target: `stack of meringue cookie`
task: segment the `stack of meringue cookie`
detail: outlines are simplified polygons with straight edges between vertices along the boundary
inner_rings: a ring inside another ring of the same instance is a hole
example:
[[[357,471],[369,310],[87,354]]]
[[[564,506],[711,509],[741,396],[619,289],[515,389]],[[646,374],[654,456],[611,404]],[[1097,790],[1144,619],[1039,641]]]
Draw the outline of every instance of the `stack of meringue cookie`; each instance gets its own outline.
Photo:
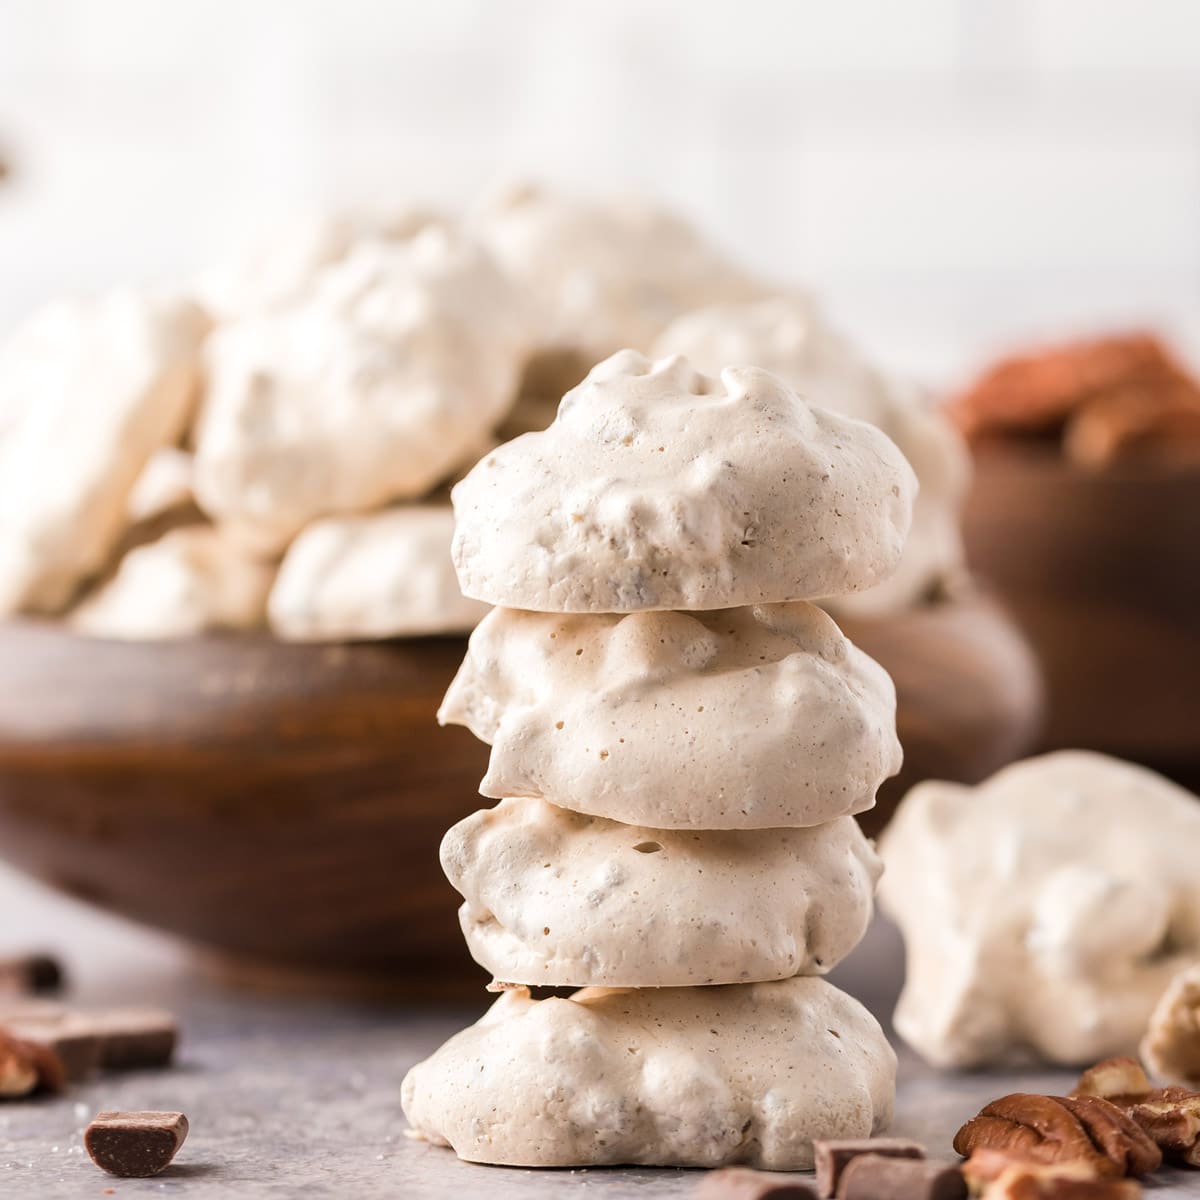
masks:
[[[876,427],[808,405],[772,373],[733,367],[711,379],[677,356],[653,362],[630,350],[599,363],[563,400],[553,425],[493,450],[454,488],[454,560],[464,594],[496,606],[478,627],[439,718],[468,727],[493,748],[481,792],[500,803],[457,824],[442,842],[442,865],[465,901],[459,913],[467,944],[502,993],[486,1015],[411,1070],[403,1085],[403,1109],[417,1134],[474,1162],[531,1166],[748,1164],[779,1170],[811,1167],[813,1138],[872,1135],[890,1121],[896,1060],[876,1021],[854,1000],[820,978],[855,946],[867,928],[880,862],[854,820],[900,763],[892,682],[811,600],[868,589],[895,570],[909,525],[916,479],[901,453]],[[533,999],[530,987],[580,988],[567,998]]]

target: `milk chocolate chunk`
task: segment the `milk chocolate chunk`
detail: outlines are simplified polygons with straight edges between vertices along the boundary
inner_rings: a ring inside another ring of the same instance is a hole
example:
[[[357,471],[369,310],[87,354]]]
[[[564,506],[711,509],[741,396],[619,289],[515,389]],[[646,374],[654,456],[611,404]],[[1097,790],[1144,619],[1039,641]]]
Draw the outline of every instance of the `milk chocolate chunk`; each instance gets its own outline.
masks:
[[[853,1158],[842,1171],[836,1194],[838,1200],[965,1200],[967,1193],[965,1180],[958,1166],[944,1161],[893,1157],[880,1154],[864,1154]]]
[[[89,1015],[87,1019],[98,1036],[101,1044],[100,1064],[104,1069],[119,1070],[166,1066],[171,1062],[178,1039],[178,1026],[174,1017],[164,1010],[151,1008],[128,1008],[103,1011]]]
[[[32,953],[13,956],[0,956],[0,994],[35,995],[59,990],[63,983],[63,971],[58,961],[48,954]]]
[[[926,1157],[924,1146],[914,1141],[900,1138],[877,1138],[873,1139],[820,1139],[814,1141],[816,1180],[817,1191],[821,1197],[833,1197],[836,1193],[841,1175],[850,1162],[861,1155],[870,1154],[895,1158],[922,1159]]]
[[[127,1112],[103,1111],[95,1117],[85,1132],[85,1145],[92,1160],[105,1171],[120,1177],[141,1178],[157,1175],[168,1166],[185,1140],[188,1132],[188,1122],[184,1113],[147,1111]]]
[[[694,1192],[695,1200],[817,1200],[817,1193],[810,1182],[799,1180],[791,1176],[739,1167],[729,1167],[707,1173]]]
[[[67,1081],[76,1082],[87,1078],[101,1065],[102,1041],[88,1019],[66,1011],[58,1013],[16,1015],[4,1021],[4,1028],[12,1035],[55,1055],[61,1063]]]

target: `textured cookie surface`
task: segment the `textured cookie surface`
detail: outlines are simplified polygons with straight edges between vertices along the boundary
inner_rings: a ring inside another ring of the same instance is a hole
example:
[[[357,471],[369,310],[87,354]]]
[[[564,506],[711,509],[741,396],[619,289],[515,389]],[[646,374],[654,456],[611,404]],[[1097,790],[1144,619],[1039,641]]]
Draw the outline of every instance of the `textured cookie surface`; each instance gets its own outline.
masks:
[[[923,1056],[938,1066],[975,1067],[1031,1050],[1046,1061],[1072,1065],[1134,1052],[1156,1002],[1178,970],[1200,960],[1200,805],[1197,798],[1149,770],[1093,753],[1060,752],[1009,766],[975,789],[933,781],[919,785],[906,796],[880,844],[887,871],[880,887],[881,906],[898,922],[906,941],[908,976],[895,1017],[896,1030]]]
[[[832,329],[811,300],[791,294],[744,304],[716,306],[685,314],[672,323],[654,343],[654,357],[681,353],[698,369],[712,376],[729,365],[753,365],[773,372],[809,403],[873,424],[889,436],[912,465],[921,487],[914,503],[910,532],[895,572],[866,591],[828,598],[831,610],[867,614],[897,610],[920,600],[941,582],[957,577],[964,567],[958,514],[970,475],[966,447],[948,419],[932,408],[919,389],[890,378],[865,361],[848,340]]]
[[[448,505],[409,505],[361,516],[324,518],[303,529],[286,553],[269,599],[270,624],[278,636],[292,640],[373,638],[469,632],[488,610],[485,605],[461,596],[450,556],[453,516]]]
[[[493,748],[481,791],[489,797],[534,796],[579,811],[655,828],[744,829],[813,825],[870,808],[880,783],[900,768],[901,753],[895,730],[895,691],[888,673],[844,638],[831,618],[814,605],[800,603],[698,613],[655,612],[620,615],[565,615],[494,609],[473,633],[468,653],[442,704],[439,721],[464,725]]]
[[[808,406],[774,376],[755,368],[727,368],[718,381],[697,373],[681,357],[654,362],[624,350],[597,366],[563,401],[549,430],[524,435],[488,454],[452,491],[457,525],[453,555],[464,593],[489,603],[539,611],[614,612],[672,609],[703,610],[833,595],[868,587],[895,569],[909,525],[916,482],[908,463],[885,435],[870,425]]]
[[[466,899],[459,916],[472,956],[500,981],[533,985],[661,987],[751,982],[827,972],[855,946],[867,929],[880,863],[855,821],[848,816],[813,828],[715,832],[656,830],[578,814],[537,799],[509,799],[460,821],[443,839],[440,858],[449,880]]]
[[[421,496],[469,457],[512,402],[525,351],[525,325],[507,280],[480,249],[442,229],[430,228],[406,243],[361,242],[344,262],[328,269],[306,303],[221,328],[209,343],[209,386],[196,440],[195,487],[199,503],[215,520],[236,525],[265,549],[280,549],[309,521],[320,515],[365,511],[390,499]]]
[[[504,993],[479,1022],[460,1033],[408,1073],[403,1086],[403,1110],[414,1130],[432,1142],[450,1145],[461,1158],[478,1162],[536,1167],[630,1164],[714,1167],[738,1162],[773,1170],[800,1170],[813,1166],[813,1138],[865,1137],[884,1129],[892,1115],[896,1058],[877,1023],[857,1002],[819,978],[799,977],[777,982],[705,988],[645,989],[586,989],[569,998],[534,1001],[524,989]]]
[[[0,344],[0,614],[21,610],[56,611],[67,603],[82,580],[102,569],[129,520],[126,503],[139,475],[154,451],[180,437],[193,403],[200,346],[208,323],[197,307],[181,299],[120,290],[91,300],[62,300],[39,311]]]

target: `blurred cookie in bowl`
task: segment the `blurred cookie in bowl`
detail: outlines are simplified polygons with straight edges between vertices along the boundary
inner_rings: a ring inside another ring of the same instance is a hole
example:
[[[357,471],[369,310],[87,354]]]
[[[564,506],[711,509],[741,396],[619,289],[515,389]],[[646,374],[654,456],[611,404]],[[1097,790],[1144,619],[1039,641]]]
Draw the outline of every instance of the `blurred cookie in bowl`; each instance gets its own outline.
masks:
[[[364,512],[391,500],[420,498],[468,460],[512,404],[527,354],[529,331],[519,294],[482,249],[460,234],[431,227],[407,242],[364,241],[318,278],[310,295],[298,304],[219,327],[206,350],[207,390],[196,433],[195,489],[200,506],[219,522],[229,522],[260,551],[281,550],[310,520],[330,514]]]
[[[1053,748],[1081,744],[1145,761],[1188,783],[1200,782],[1200,749],[1194,733],[1200,720],[1200,619],[1200,387],[1183,358],[1154,333],[1135,331],[1041,346],[1005,358],[986,369],[951,402],[947,411],[969,437],[975,461],[974,482],[963,515],[969,562],[1001,594],[1034,644],[1045,670],[1049,692],[1047,744]]]
[[[710,305],[748,300],[765,294],[764,285],[728,258],[680,215],[640,197],[579,198],[527,183],[498,188],[482,199],[468,219],[468,225],[526,295],[536,317],[537,337],[523,394],[528,406],[527,427],[541,429],[550,423],[559,398],[582,380],[593,365],[625,347],[648,352],[655,337],[680,313]]]
[[[271,630],[282,639],[302,641],[427,636],[470,632],[489,610],[486,604],[462,596],[449,552],[455,523],[450,506],[430,504],[401,506],[363,515],[323,518],[305,528],[286,552],[267,604]]]
[[[918,388],[885,375],[866,360],[850,341],[832,328],[811,299],[790,294],[739,305],[724,305],[688,313],[675,320],[654,342],[655,355],[681,354],[710,374],[729,364],[753,364],[772,372],[813,403],[877,426],[893,440],[912,466],[920,484],[911,527],[898,570],[883,584],[827,602],[833,610],[867,617],[921,603],[958,579],[964,566],[958,516],[969,478],[967,455],[959,435]]]
[[[179,438],[191,418],[199,380],[199,354],[209,323],[199,307],[177,294],[124,289],[92,298],[58,300],[35,313],[0,344],[0,616],[20,611],[54,614],[67,606],[84,580],[102,570],[128,523],[127,502],[144,467],[156,449]]]

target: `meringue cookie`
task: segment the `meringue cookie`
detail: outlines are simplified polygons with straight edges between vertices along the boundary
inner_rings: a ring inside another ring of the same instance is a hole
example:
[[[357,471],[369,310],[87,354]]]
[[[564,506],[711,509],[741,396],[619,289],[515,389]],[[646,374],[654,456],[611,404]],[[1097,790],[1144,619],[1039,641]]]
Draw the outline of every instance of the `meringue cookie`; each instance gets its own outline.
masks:
[[[365,511],[391,499],[421,496],[465,461],[512,403],[525,353],[525,326],[518,301],[503,275],[478,246],[433,227],[405,243],[363,242],[345,260],[326,271],[305,304],[222,328],[213,337],[208,353],[209,387],[197,434],[195,484],[199,504],[218,522],[234,524],[264,550],[279,550],[306,524],[319,515]]]
[[[68,617],[73,629],[91,636],[128,640],[180,638],[218,629],[251,629],[263,624],[267,596],[275,567],[245,554],[209,526],[192,525],[169,532],[156,541],[136,547],[123,556],[114,575],[84,599]]]
[[[467,1161],[542,1167],[629,1164],[711,1167],[739,1162],[771,1170],[802,1170],[813,1166],[813,1138],[870,1136],[888,1125],[893,1107],[896,1058],[877,1023],[859,1003],[819,978],[799,977],[789,980],[722,987],[626,990],[589,987],[567,999],[532,1000],[525,988],[504,993],[478,1023],[461,1032],[407,1074],[402,1091],[403,1112],[416,1132],[431,1142],[450,1146]]]
[[[662,987],[740,983],[826,973],[860,941],[869,923],[880,862],[855,821],[847,817],[814,828],[718,832],[656,830],[578,814],[537,799],[505,799],[496,808],[474,813],[449,830],[441,845],[441,863],[452,885],[466,898],[459,917],[472,956],[498,980],[532,985]]]
[[[454,523],[450,506],[417,506],[413,505],[361,516],[324,518],[306,527],[291,545],[284,558],[268,602],[269,621],[276,635],[288,640],[328,640],[426,635],[469,632],[488,611],[487,606],[461,596],[449,552]]]
[[[156,448],[177,440],[190,413],[197,379],[197,356],[208,322],[196,306],[182,299],[120,290],[93,300],[66,300],[47,306],[19,327],[0,347],[0,613],[61,610],[84,579],[102,569],[128,522],[127,500],[144,465]]]
[[[203,272],[195,282],[195,293],[206,310],[223,323],[279,309],[303,299],[326,268],[345,259],[357,242],[373,239],[402,240],[416,235],[421,229],[442,221],[435,212],[412,207],[382,217],[345,213],[306,217],[291,221],[262,243],[238,257]]]
[[[537,307],[539,347],[543,352],[575,351],[586,368],[624,346],[646,350],[657,333],[679,313],[706,305],[750,299],[762,293],[762,285],[728,262],[676,215],[640,200],[588,201],[557,195],[533,185],[522,184],[487,197],[472,218],[472,227]]]
[[[777,378],[756,368],[727,368],[718,382],[696,372],[680,357],[653,362],[625,350],[595,367],[581,385],[566,395],[549,430],[524,435],[488,454],[454,489],[454,559],[464,594],[497,605],[543,611],[600,613],[674,609],[705,610],[823,596],[868,587],[895,569],[909,524],[916,479],[900,452],[878,429],[804,404]]]
[[[900,924],[907,948],[907,979],[894,1020],[898,1032],[927,1060],[943,1067],[973,1067],[1000,1061],[1017,1051],[1031,1051],[1051,1063],[1077,1064],[1135,1051],[1155,1003],[1177,971],[1200,960],[1200,805],[1196,797],[1145,768],[1087,752],[1060,752],[1009,766],[977,788],[925,782],[908,793],[881,842],[886,872],[880,891],[881,906]]]
[[[831,328],[809,297],[786,295],[739,305],[716,306],[685,314],[672,323],[653,344],[654,357],[682,354],[699,370],[712,375],[729,365],[752,364],[774,373],[810,403],[871,424],[882,430],[908,459],[921,486],[913,507],[911,530],[894,573],[863,592],[821,599],[832,611],[867,616],[903,609],[923,598],[940,583],[962,573],[964,560],[958,515],[969,481],[969,460],[963,440],[948,420],[932,407],[918,389],[891,379],[865,362],[851,343]]]
[[[493,748],[481,793],[488,797],[535,796],[567,808],[651,828],[744,829],[808,826],[871,808],[878,785],[901,767],[901,752],[894,724],[895,690],[888,673],[844,638],[831,618],[815,606],[799,603],[690,614],[678,612],[575,616],[495,609],[481,622],[438,714],[439,722],[464,725]]]
[[[193,457],[191,453],[174,446],[164,446],[153,453],[140,473],[127,499],[127,512],[132,525],[154,521],[167,513],[195,504],[192,485]]]

